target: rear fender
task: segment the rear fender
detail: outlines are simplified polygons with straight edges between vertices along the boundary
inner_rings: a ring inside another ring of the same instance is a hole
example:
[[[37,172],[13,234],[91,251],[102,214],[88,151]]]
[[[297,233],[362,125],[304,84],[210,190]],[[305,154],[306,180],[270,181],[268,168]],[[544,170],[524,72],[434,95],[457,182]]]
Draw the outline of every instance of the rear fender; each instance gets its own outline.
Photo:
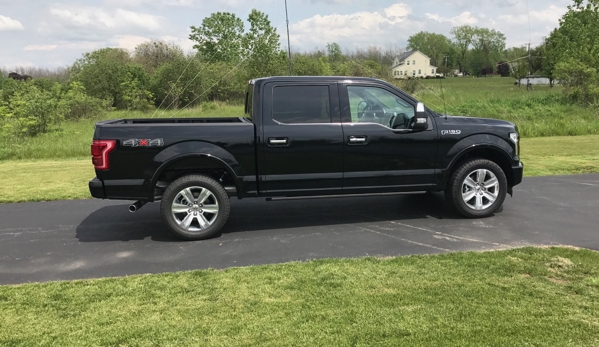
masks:
[[[144,178],[149,184],[149,197],[152,201],[154,197],[154,189],[161,175],[170,167],[180,161],[193,158],[197,158],[207,162],[215,164],[226,171],[234,180],[237,192],[241,193],[241,184],[237,174],[240,166],[232,154],[221,147],[207,142],[197,141],[189,141],[173,145],[165,149],[155,156],[151,163],[144,172]]]

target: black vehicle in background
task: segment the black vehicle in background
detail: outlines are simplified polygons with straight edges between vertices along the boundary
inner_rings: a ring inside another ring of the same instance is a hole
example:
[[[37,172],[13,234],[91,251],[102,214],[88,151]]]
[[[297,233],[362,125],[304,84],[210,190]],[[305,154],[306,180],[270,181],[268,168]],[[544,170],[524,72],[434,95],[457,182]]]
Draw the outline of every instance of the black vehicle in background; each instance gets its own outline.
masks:
[[[230,211],[229,197],[246,198],[252,197],[277,198],[406,192],[444,191],[450,205],[467,218],[490,216],[503,204],[506,194],[522,181],[523,167],[519,157],[519,133],[514,123],[492,119],[446,116],[435,113],[406,93],[383,81],[366,78],[336,77],[272,77],[249,81],[246,99],[245,116],[236,118],[126,119],[104,121],[96,124],[92,147],[92,157],[97,176],[89,184],[92,197],[104,199],[137,200],[129,209],[134,212],[148,202],[160,201],[162,218],[170,230],[182,238],[192,240],[209,238],[218,234],[227,221]]]

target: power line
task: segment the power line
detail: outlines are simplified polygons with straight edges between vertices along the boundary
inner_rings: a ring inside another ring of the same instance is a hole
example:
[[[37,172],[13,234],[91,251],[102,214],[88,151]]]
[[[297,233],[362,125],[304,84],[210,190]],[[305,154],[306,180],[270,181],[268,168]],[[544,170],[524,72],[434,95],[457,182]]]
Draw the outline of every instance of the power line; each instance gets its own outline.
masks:
[[[293,75],[292,68],[292,63],[291,48],[290,41],[289,22],[288,13],[287,0],[285,0],[286,23],[287,27],[288,50],[288,54],[289,70],[290,75]]]

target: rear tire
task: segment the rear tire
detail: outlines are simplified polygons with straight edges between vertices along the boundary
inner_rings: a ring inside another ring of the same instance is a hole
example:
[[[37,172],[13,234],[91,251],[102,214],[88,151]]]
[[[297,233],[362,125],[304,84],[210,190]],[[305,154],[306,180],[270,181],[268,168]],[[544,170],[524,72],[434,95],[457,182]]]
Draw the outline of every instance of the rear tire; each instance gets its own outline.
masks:
[[[161,202],[161,215],[165,223],[171,231],[180,238],[186,240],[202,240],[217,236],[229,217],[230,209],[229,197],[224,189],[218,182],[211,178],[199,175],[192,175],[179,178],[170,184],[164,193]]]
[[[446,198],[448,202],[457,212],[466,217],[471,218],[480,218],[490,216],[500,208],[505,200],[507,189],[507,180],[504,172],[497,164],[489,160],[483,159],[473,159],[462,164],[454,173],[449,180],[445,193]]]

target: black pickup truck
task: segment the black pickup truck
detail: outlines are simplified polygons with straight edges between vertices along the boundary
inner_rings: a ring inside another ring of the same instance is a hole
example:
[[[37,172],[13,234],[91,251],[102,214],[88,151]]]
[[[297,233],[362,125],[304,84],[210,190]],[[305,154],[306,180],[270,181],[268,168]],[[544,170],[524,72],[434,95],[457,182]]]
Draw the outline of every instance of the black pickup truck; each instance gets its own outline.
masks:
[[[514,123],[499,120],[439,115],[395,86],[376,79],[343,77],[271,77],[249,81],[246,97],[245,116],[236,118],[134,119],[108,120],[96,124],[92,147],[92,158],[97,177],[88,183],[92,197],[104,199],[137,200],[129,209],[134,212],[148,202],[160,201],[162,218],[169,229],[183,239],[194,240],[209,238],[219,233],[227,221],[230,211],[229,198],[263,197],[272,199],[383,193],[444,191],[449,204],[467,218],[490,216],[502,205],[507,193],[512,194],[512,188],[522,181],[523,167],[519,157],[519,133]]]

